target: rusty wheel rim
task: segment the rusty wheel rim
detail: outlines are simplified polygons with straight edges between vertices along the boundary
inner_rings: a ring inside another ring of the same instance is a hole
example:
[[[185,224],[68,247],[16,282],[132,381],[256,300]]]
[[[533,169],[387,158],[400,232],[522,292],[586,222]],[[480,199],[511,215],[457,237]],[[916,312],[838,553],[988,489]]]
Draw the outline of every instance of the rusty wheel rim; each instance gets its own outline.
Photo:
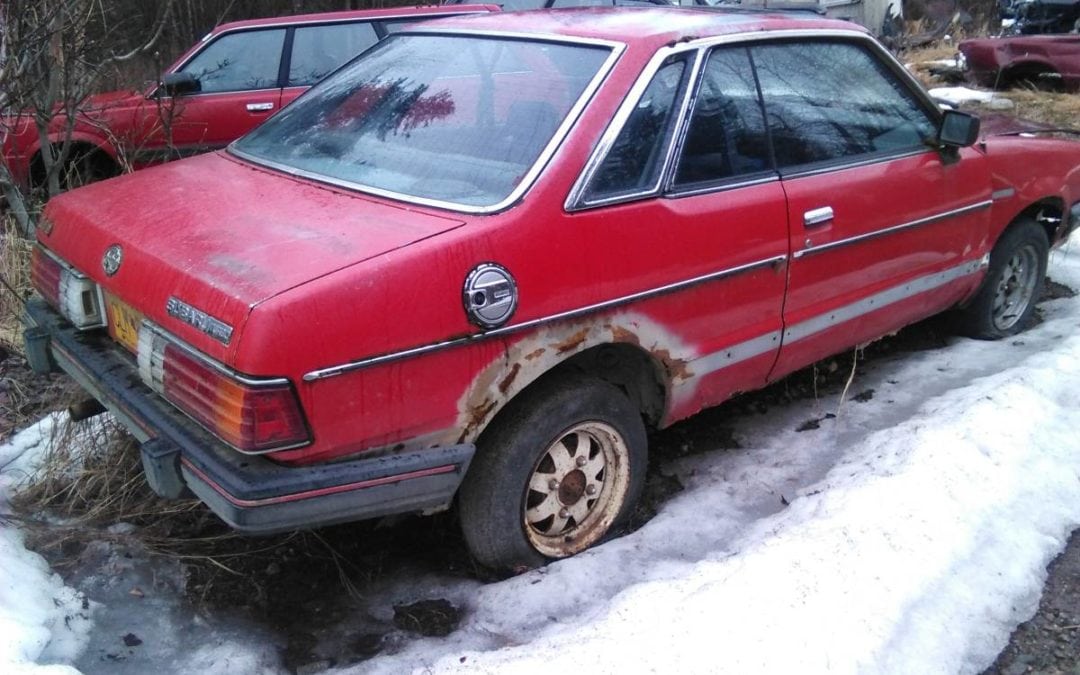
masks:
[[[526,534],[533,547],[543,555],[554,558],[570,556],[596,543],[608,530],[620,511],[629,486],[628,453],[625,441],[615,428],[603,422],[591,421],[578,424],[561,433],[541,455],[533,468],[524,497],[523,519]]]

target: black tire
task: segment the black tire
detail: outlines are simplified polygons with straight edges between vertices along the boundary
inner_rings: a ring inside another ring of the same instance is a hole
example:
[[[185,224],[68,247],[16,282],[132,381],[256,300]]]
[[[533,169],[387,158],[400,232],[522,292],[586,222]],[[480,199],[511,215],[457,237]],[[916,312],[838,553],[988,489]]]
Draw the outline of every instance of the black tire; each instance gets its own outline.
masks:
[[[1034,315],[1036,304],[1042,293],[1046,275],[1049,246],[1045,231],[1030,218],[1015,222],[1000,238],[992,250],[987,274],[975,298],[960,314],[962,332],[972,337],[983,339],[998,339],[1019,333],[1029,326]]]
[[[479,439],[477,453],[459,492],[459,513],[465,540],[478,563],[502,572],[518,572],[545,564],[549,560],[573,555],[603,540],[626,520],[641,495],[647,467],[647,437],[641,414],[619,387],[595,378],[574,375],[542,381],[508,404]],[[530,484],[540,483],[543,491],[532,490]]]

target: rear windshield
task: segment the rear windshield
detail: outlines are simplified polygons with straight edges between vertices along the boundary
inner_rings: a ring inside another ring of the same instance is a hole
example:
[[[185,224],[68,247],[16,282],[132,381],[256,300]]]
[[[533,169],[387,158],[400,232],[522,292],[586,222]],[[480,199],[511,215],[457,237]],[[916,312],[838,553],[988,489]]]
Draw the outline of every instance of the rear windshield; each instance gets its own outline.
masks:
[[[391,37],[320,84],[232,146],[241,155],[312,175],[404,196],[474,207],[492,207],[507,199],[537,161],[559,127],[603,65],[611,50],[605,47],[516,39],[453,35],[403,34]]]

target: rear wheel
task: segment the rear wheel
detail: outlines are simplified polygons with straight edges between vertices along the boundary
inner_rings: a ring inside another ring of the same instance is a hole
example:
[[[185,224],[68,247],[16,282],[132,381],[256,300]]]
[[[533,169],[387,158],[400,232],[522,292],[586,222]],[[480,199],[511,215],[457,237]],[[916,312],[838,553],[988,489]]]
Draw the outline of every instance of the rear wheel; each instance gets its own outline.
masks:
[[[477,455],[461,488],[459,505],[463,532],[472,553],[483,565],[508,572],[540,566],[548,560],[572,556],[599,542],[627,518],[641,494],[646,468],[646,433],[640,413],[623,392],[612,384],[593,378],[576,376],[541,383],[509,404],[480,439]]]
[[[1015,224],[1002,235],[991,253],[988,272],[976,297],[962,313],[963,327],[969,335],[983,339],[997,339],[1018,333],[1029,325],[1034,315],[1035,306],[1044,286],[1049,246],[1045,232],[1033,220],[1027,219]]]

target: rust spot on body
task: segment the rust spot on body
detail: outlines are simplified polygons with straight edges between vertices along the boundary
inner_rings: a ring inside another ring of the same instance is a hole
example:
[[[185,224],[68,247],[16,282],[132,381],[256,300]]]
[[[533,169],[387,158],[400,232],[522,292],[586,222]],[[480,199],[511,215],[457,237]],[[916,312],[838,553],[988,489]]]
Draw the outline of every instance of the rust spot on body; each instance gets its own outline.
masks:
[[[508,374],[500,381],[498,386],[500,393],[505,394],[517,376],[521,368],[520,363],[514,363]]]
[[[640,346],[640,340],[636,333],[629,330],[622,326],[616,325],[611,326],[612,337],[615,342],[625,343],[629,343]]]
[[[672,357],[668,349],[656,349],[651,352],[663,365],[665,369],[673,380],[687,380],[692,374],[688,368],[688,361],[686,360]]]
[[[557,354],[561,355],[576,349],[586,340],[589,330],[588,326],[579,330],[561,342],[555,345]]]
[[[542,356],[546,352],[546,348],[541,347],[524,356],[525,360],[531,361]]]

